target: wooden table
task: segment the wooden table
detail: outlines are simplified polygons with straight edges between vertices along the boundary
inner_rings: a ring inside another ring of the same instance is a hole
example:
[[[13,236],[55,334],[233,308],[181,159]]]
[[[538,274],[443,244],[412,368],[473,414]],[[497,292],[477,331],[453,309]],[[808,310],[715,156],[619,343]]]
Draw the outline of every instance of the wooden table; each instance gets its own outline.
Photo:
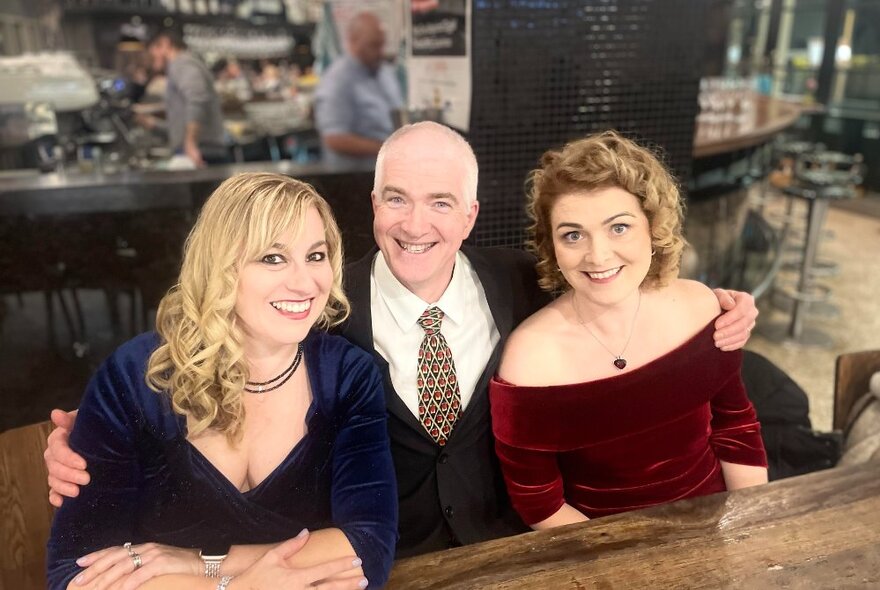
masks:
[[[734,588],[739,589],[794,588],[838,589],[849,588],[880,588],[880,461],[850,467],[827,470],[750,489],[698,498],[546,531],[532,533],[402,560],[395,565],[387,589],[483,589]]]

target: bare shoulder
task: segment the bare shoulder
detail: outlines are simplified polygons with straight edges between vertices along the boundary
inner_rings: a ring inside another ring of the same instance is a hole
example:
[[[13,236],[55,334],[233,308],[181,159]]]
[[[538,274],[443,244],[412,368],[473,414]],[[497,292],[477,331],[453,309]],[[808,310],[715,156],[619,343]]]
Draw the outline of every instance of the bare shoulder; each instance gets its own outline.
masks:
[[[517,385],[532,385],[540,382],[540,376],[559,361],[560,331],[566,329],[565,322],[556,306],[554,301],[526,319],[510,335],[505,345],[498,374],[504,380]]]
[[[696,281],[684,279],[676,279],[663,289],[665,302],[667,306],[670,317],[675,317],[679,325],[686,326],[692,330],[697,330],[703,327],[720,314],[721,310],[719,302],[713,291],[706,285]]]

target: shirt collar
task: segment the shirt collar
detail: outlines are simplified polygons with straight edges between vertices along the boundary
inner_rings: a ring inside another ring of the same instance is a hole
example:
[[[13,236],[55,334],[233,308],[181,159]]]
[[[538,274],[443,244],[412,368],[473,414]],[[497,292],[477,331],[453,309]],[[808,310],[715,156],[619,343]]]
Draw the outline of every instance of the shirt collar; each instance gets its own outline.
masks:
[[[406,288],[392,273],[380,250],[374,262],[373,274],[378,294],[386,303],[391,313],[401,330],[406,332],[416,325],[419,318],[428,307],[435,305],[443,311],[446,318],[460,325],[464,318],[465,296],[464,259],[461,252],[457,252],[452,277],[448,286],[439,299],[433,303],[424,301]]]

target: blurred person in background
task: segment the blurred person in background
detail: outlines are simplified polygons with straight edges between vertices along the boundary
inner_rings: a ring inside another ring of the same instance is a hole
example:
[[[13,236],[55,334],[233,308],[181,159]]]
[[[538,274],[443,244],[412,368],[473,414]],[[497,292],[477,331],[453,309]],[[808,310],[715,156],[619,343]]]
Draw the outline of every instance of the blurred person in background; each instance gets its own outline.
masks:
[[[379,19],[373,13],[361,12],[351,20],[347,29],[347,54],[336,60],[323,75],[318,85],[315,100],[315,113],[316,125],[321,138],[325,161],[332,163],[374,162],[383,141],[394,131],[392,111],[403,106],[402,93],[393,69],[389,64],[383,63],[383,51],[385,36]]]
[[[250,83],[244,74],[238,62],[234,59],[228,59],[222,58],[213,64],[212,70],[215,77],[214,86],[224,105],[228,103],[237,104],[246,103],[252,98],[253,94]]]
[[[164,30],[156,34],[148,44],[154,74],[165,74],[167,81],[165,96],[166,119],[165,124],[170,148],[174,154],[184,154],[198,167],[214,163],[227,163],[229,159],[224,143],[224,129],[219,97],[214,87],[213,76],[204,63],[187,51],[185,43],[176,32]],[[145,115],[138,118],[139,123],[149,129],[161,126],[160,121],[151,116]]]
[[[258,65],[258,69],[259,73],[254,80],[254,90],[268,98],[278,98],[283,84],[281,69],[274,63],[267,59],[261,59]]]

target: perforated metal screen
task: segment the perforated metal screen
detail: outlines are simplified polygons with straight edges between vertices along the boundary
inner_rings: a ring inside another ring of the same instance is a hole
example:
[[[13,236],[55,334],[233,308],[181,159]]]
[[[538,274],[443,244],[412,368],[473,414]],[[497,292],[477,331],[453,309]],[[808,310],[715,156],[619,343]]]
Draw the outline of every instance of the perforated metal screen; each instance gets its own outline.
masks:
[[[473,0],[473,96],[470,138],[480,164],[480,214],[472,240],[483,246],[521,246],[525,225],[523,181],[544,150],[592,132],[613,128],[648,145],[659,146],[683,185],[689,178],[700,69],[706,4],[700,0],[529,0]]]

